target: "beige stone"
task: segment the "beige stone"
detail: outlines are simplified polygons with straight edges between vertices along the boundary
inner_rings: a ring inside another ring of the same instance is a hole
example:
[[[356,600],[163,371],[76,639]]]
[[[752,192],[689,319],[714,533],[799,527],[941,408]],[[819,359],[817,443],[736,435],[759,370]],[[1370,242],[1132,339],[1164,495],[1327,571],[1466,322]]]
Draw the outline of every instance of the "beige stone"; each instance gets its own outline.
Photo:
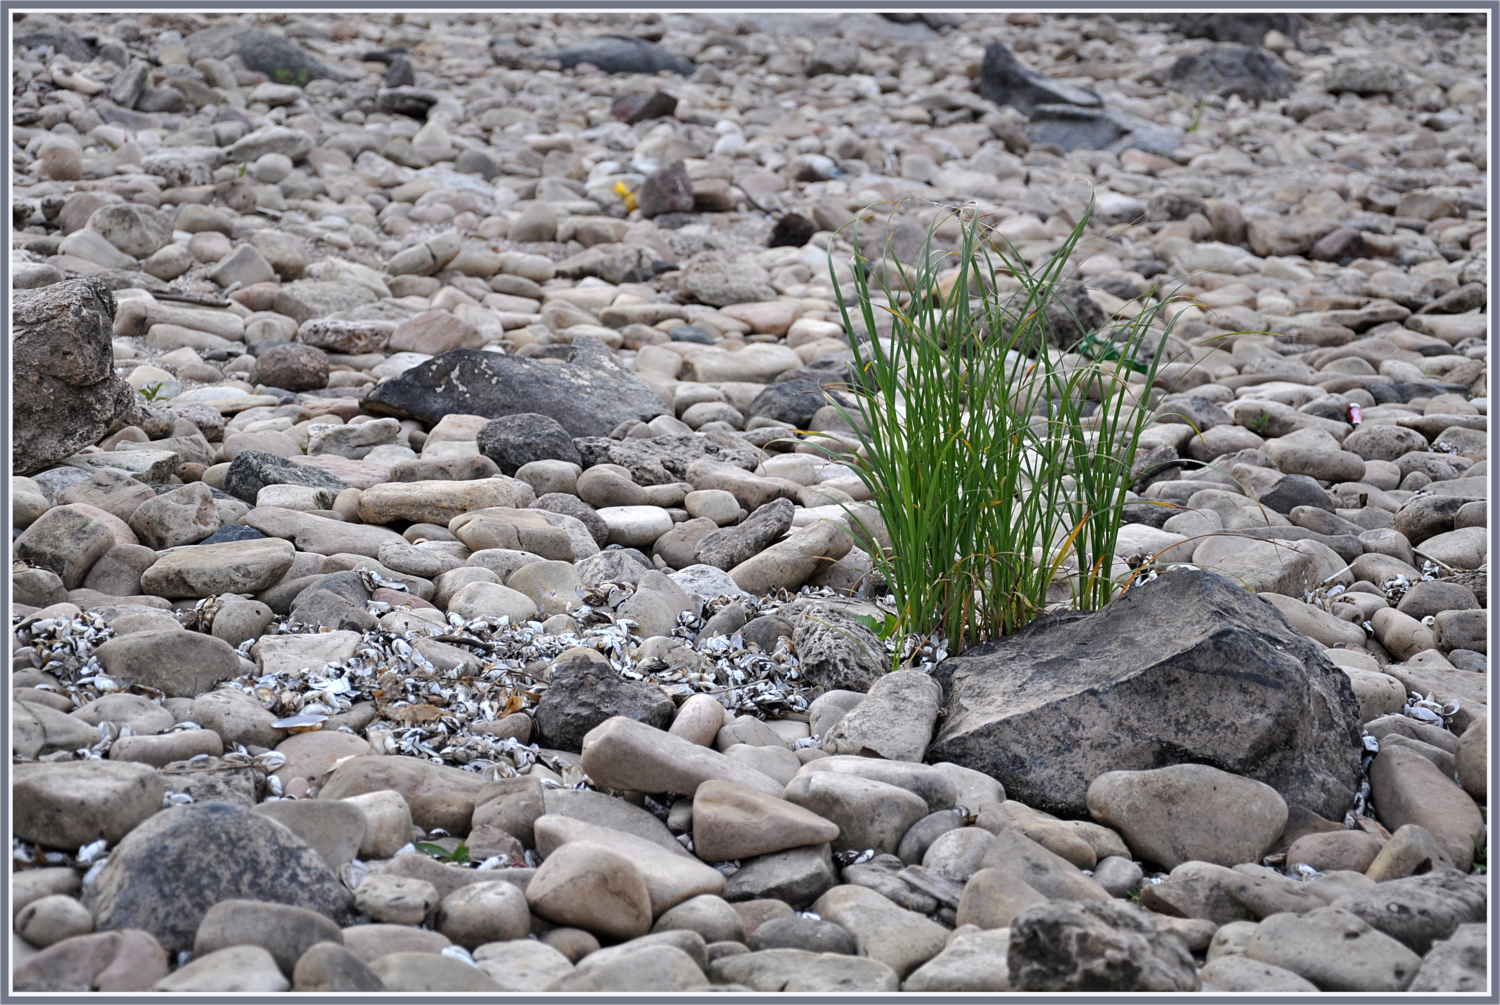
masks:
[[[957,909],[956,925],[974,925],[986,930],[1008,928],[1014,918],[1032,906],[1047,902],[1048,898],[1033,888],[1013,870],[989,868],[977,871],[965,885]]]
[[[840,834],[837,824],[788,801],[727,781],[709,780],[699,786],[693,798],[693,831],[695,852],[706,861],[736,860],[808,845],[817,845],[835,841]]]
[[[1258,862],[1270,849],[1287,822],[1286,802],[1269,785],[1203,765],[1177,765],[1142,772],[1109,772],[1092,781],[1086,795],[1090,813],[1101,822],[1118,830],[1137,857],[1171,868],[1193,859],[1228,866],[1246,862]]]
[[[825,920],[840,925],[854,936],[859,955],[885,963],[903,978],[945,948],[949,930],[923,916],[901,908],[874,891],[860,886],[836,886],[824,894],[814,904],[811,910]]]
[[[711,779],[727,780],[774,796],[781,796],[783,786],[775,780],[753,769],[741,765],[721,753],[696,744],[687,739],[627,718],[615,716],[586,733],[582,746],[582,767],[597,784],[621,790],[649,792],[670,792],[692,796],[700,784]]]
[[[537,852],[545,857],[565,845],[579,840],[605,846],[629,857],[646,884],[653,914],[657,915],[693,897],[704,894],[723,895],[728,882],[721,872],[688,856],[669,851],[651,841],[618,830],[552,814],[537,817],[533,826]]]
[[[1467,871],[1473,860],[1476,839],[1483,838],[1484,820],[1472,798],[1420,753],[1404,747],[1390,746],[1381,750],[1369,768],[1372,795],[1379,821],[1393,832],[1407,824],[1417,824],[1432,834],[1460,870]]]
[[[587,840],[570,842],[550,852],[527,887],[526,899],[532,911],[554,924],[580,927],[609,939],[630,939],[649,932],[652,921],[652,906],[646,882],[627,855],[600,844]]]

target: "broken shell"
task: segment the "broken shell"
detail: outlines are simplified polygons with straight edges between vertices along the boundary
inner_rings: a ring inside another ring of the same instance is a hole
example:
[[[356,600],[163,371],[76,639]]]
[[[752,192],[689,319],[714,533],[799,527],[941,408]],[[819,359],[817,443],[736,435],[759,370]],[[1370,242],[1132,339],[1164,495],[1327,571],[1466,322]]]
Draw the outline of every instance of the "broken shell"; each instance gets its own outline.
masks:
[[[281,719],[272,723],[272,728],[283,729],[293,733],[300,733],[314,731],[321,729],[323,723],[327,721],[328,717],[324,715],[304,714]]]

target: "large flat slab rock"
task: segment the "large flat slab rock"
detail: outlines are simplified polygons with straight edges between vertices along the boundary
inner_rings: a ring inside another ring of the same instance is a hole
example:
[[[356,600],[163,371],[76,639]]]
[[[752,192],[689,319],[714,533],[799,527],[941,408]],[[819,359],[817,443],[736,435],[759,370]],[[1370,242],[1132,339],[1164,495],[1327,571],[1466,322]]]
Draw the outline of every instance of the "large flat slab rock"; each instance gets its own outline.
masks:
[[[368,411],[435,423],[450,413],[481,415],[492,418],[519,413],[541,413],[558,421],[572,437],[607,436],[620,423],[633,419],[646,421],[669,412],[659,396],[621,365],[606,348],[584,340],[576,344],[567,362],[559,365],[517,356],[465,349],[446,352],[376,386],[363,403]]]

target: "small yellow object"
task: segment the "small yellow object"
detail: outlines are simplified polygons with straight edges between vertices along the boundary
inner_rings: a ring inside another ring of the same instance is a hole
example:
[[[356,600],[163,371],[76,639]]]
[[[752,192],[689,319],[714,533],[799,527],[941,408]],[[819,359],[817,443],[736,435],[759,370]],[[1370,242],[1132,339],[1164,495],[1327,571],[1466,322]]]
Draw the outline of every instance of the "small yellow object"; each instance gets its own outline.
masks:
[[[633,212],[636,208],[637,203],[635,195],[624,182],[617,182],[614,191],[621,198],[625,205],[627,212]]]

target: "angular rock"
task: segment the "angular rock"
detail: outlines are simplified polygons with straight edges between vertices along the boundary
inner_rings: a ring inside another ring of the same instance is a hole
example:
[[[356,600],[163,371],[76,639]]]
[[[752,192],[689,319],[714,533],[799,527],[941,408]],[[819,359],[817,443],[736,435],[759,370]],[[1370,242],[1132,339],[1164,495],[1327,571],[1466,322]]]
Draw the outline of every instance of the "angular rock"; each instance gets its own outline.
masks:
[[[847,930],[854,937],[859,955],[885,964],[903,978],[943,950],[948,934],[946,929],[921,915],[903,909],[871,890],[857,886],[837,886],[821,896],[814,904],[812,910],[821,917]]]
[[[1146,991],[1155,993],[1199,990],[1199,983],[1190,954],[1177,936],[1162,934],[1140,910],[1111,901],[1062,901],[1033,907],[1013,921],[1008,956],[1011,988],[1020,991]]]
[[[791,528],[794,507],[790,500],[782,498],[771,501],[758,508],[740,524],[711,531],[698,542],[696,558],[697,562],[728,571],[758,554],[777,540]]]
[[[691,181],[683,161],[676,160],[648,175],[637,193],[638,206],[643,217],[649,219],[663,214],[692,212],[694,205],[694,198]]]
[[[768,898],[782,901],[800,909],[806,907],[839,881],[833,862],[830,844],[792,849],[762,856],[746,861],[730,880],[724,894],[725,898],[733,902]]]
[[[312,465],[299,463],[259,450],[250,449],[242,451],[233,458],[224,480],[224,491],[254,507],[261,489],[269,485],[296,485],[329,489],[336,493],[350,487],[348,483]]]
[[[891,669],[891,659],[883,643],[866,624],[857,620],[851,613],[832,603],[816,603],[796,608],[791,617],[793,647],[798,655],[807,678],[827,689],[867,692]]]
[[[1160,916],[1202,921],[1218,927],[1244,917],[1244,907],[1227,892],[1233,888],[1238,874],[1225,867],[1203,862],[1185,862],[1173,869],[1165,882],[1143,885],[1140,896],[1140,904],[1144,908]],[[1322,905],[1305,905],[1300,897],[1296,906],[1304,908]]]
[[[1103,888],[1071,863],[1023,835],[1014,827],[1002,830],[984,849],[978,864],[982,868],[1003,870],[1023,880],[1040,894],[1054,900],[1110,900],[1110,896]]]
[[[1032,907],[1048,902],[1049,898],[1025,882],[1014,870],[996,869],[981,869],[973,874],[964,886],[962,895],[956,909],[955,923],[960,926],[972,925],[985,930],[1007,930],[1016,917]]]
[[[477,439],[480,453],[496,463],[503,475],[512,476],[524,465],[539,460],[558,460],[579,464],[581,459],[569,432],[550,416],[533,413],[517,413],[492,420],[480,430]]]
[[[1211,573],[1178,570],[1130,591],[1098,613],[1043,617],[1010,637],[941,664],[935,676],[944,687],[946,716],[928,756],[974,768],[1000,780],[1015,799],[1044,810],[1082,815],[1088,783],[1109,770],[1148,770],[1164,760],[1190,757],[1273,786],[1283,797],[1329,817],[1340,817],[1352,802],[1358,752],[1358,709],[1346,677],[1321,656],[1321,650],[1246,591]]]
[[[736,860],[783,851],[791,848],[826,844],[837,839],[839,832],[837,824],[797,805],[727,781],[711,780],[699,785],[693,799],[693,829],[695,853],[707,861]]]
[[[326,353],[310,345],[293,343],[273,346],[260,353],[249,377],[250,382],[293,392],[310,391],[328,386],[329,363]]]
[[[941,704],[943,690],[930,675],[917,671],[897,671],[879,678],[870,689],[866,700],[842,718],[823,738],[821,746],[828,753],[868,756],[868,752],[889,760],[920,762],[925,754]]]
[[[1102,99],[1095,93],[1054,80],[1023,66],[1003,43],[995,42],[986,48],[981,69],[979,93],[986,99],[998,105],[1008,105],[1027,115],[1038,105],[1074,105],[1090,108],[1102,107]]]

